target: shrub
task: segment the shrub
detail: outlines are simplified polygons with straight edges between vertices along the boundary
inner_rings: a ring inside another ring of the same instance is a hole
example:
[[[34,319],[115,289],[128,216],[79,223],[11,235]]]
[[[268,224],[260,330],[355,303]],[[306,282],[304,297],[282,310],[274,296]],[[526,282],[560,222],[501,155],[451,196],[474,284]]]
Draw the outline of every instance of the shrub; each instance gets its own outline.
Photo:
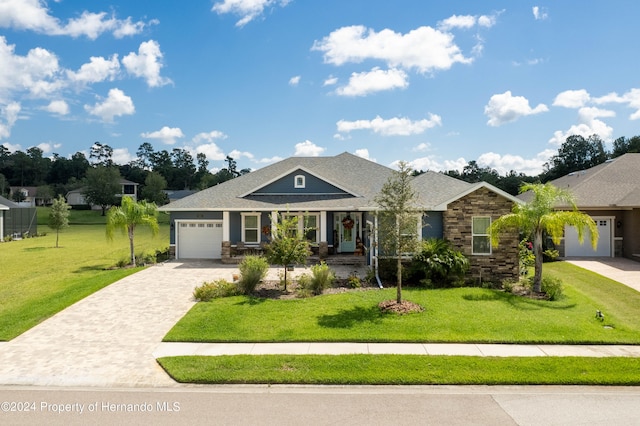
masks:
[[[527,275],[529,268],[533,267],[535,263],[535,256],[532,249],[532,243],[526,240],[522,240],[519,244],[519,271],[521,276]]]
[[[303,274],[298,276],[297,280],[298,286],[297,292],[299,297],[309,297],[313,295],[311,288],[312,287],[311,282],[311,276],[307,274]]]
[[[319,264],[311,266],[311,276],[306,276],[304,275],[298,278],[298,285],[304,290],[306,290],[315,295],[322,294],[323,290],[331,286],[335,279],[335,275],[331,268],[325,263],[323,262]]]
[[[137,254],[136,257],[136,266],[140,266],[151,265],[156,263],[156,253],[154,252],[155,253],[143,252],[145,253]]]
[[[558,278],[550,276],[543,276],[541,285],[541,289],[546,295],[548,299],[552,301],[557,300],[561,298],[563,294],[563,285],[562,281]]]
[[[238,287],[233,283],[231,283],[223,279],[211,282],[206,282],[202,285],[194,289],[193,295],[196,300],[204,302],[207,302],[213,299],[218,298],[233,296],[239,293]]]
[[[239,289],[242,293],[248,295],[252,294],[259,283],[266,276],[269,266],[269,265],[265,258],[261,256],[246,256],[239,265],[240,274],[240,278],[238,283]]]
[[[347,282],[347,286],[351,288],[359,288],[363,285],[359,277],[354,273],[353,273],[348,277]]]
[[[420,249],[414,256],[410,267],[412,275],[419,280],[424,285],[436,287],[450,287],[460,282],[469,269],[469,260],[459,251],[453,248],[448,241],[440,239],[430,239],[422,242]]]
[[[559,256],[559,251],[554,249],[548,249],[543,251],[543,262],[551,262],[556,261]]]

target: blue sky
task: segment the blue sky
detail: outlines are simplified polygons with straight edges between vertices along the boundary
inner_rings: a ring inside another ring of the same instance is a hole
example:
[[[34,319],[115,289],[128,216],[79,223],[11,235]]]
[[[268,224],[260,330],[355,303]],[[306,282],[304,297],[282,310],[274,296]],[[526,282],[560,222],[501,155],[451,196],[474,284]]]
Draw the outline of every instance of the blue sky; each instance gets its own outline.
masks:
[[[333,155],[348,151],[388,166],[402,159],[418,169],[442,170],[461,169],[470,159],[504,173],[512,169],[536,175],[569,134],[597,135],[610,144],[616,137],[637,135],[640,116],[640,57],[636,31],[640,3],[635,0],[538,2],[517,1],[331,0],[214,0],[160,1],[0,0],[0,142],[12,151],[38,146],[47,154],[70,155],[78,151],[87,152],[95,140],[114,148],[114,160],[122,165],[134,159],[139,145],[148,141],[158,150],[180,148],[207,155],[212,169],[223,168],[226,154],[236,158],[239,168],[258,168],[291,155]]]

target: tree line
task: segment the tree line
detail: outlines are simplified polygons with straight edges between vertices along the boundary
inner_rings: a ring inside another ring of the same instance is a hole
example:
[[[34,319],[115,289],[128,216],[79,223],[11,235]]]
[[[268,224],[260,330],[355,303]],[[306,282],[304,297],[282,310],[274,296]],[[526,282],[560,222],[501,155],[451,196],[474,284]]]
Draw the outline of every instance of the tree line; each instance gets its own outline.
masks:
[[[0,195],[8,197],[10,186],[38,187],[38,198],[53,199],[72,190],[85,188],[93,182],[108,179],[117,179],[121,177],[141,185],[141,198],[160,205],[165,202],[163,190],[204,189],[248,173],[251,169],[237,169],[236,161],[228,155],[225,160],[226,166],[215,173],[209,172],[209,162],[204,154],[198,153],[194,159],[191,153],[183,148],[156,151],[149,142],[142,143],[137,150],[135,160],[123,165],[116,164],[113,159],[113,149],[107,144],[96,142],[90,148],[89,159],[80,151],[67,158],[55,153],[47,158],[39,147],[32,147],[23,152],[18,150],[12,153],[4,145],[0,145]],[[640,136],[620,137],[613,142],[611,151],[607,150],[601,138],[597,135],[586,137],[573,135],[566,138],[556,154],[544,166],[543,172],[536,176],[530,176],[514,170],[502,175],[493,168],[479,166],[476,161],[469,161],[462,171],[448,170],[444,174],[472,183],[485,181],[513,195],[518,194],[521,184],[539,182],[544,183],[573,172],[589,168],[629,152],[640,152]],[[21,194],[16,192],[14,200],[20,201]],[[418,175],[424,171],[413,171]]]
[[[226,166],[215,173],[209,172],[209,162],[204,154],[198,153],[194,159],[190,152],[183,148],[175,148],[171,151],[163,150],[158,151],[148,142],[141,144],[137,151],[135,160],[123,165],[116,164],[113,159],[113,149],[107,144],[96,142],[90,147],[89,158],[82,152],[77,152],[68,158],[55,154],[47,158],[39,147],[31,147],[24,152],[17,150],[12,153],[4,145],[0,145],[0,195],[8,197],[10,186],[37,187],[37,198],[53,199],[60,195],[65,196],[69,191],[93,186],[92,183],[107,180],[111,183],[122,178],[140,184],[142,197],[158,204],[163,204],[165,200],[160,198],[163,190],[204,189],[250,172],[250,169],[237,169],[236,161],[228,155],[225,160]],[[16,191],[14,201],[21,201],[22,195]],[[102,190],[111,191],[114,186]]]

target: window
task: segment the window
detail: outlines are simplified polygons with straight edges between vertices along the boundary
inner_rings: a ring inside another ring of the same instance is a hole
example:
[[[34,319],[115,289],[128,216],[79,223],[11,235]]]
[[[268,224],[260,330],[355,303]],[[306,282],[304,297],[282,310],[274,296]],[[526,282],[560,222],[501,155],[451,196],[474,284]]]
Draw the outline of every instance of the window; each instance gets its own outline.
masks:
[[[491,224],[491,218],[488,216],[472,217],[472,254],[479,255],[487,255],[491,254],[491,246],[490,237],[488,233],[488,228]]]
[[[303,175],[296,175],[294,179],[294,187],[297,188],[305,188],[305,176]]]
[[[283,215],[284,220],[289,220],[292,218],[297,218],[297,222],[296,227],[288,230],[291,236],[302,234],[311,243],[320,243],[319,222],[319,214],[287,214]]]
[[[242,241],[246,243],[251,243],[256,244],[260,243],[260,214],[256,213],[242,213]]]

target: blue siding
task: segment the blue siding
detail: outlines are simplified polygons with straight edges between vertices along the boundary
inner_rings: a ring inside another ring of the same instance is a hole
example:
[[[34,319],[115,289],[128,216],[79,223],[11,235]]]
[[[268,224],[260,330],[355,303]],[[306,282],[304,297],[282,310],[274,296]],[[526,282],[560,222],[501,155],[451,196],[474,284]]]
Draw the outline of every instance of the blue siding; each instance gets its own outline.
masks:
[[[254,192],[254,194],[330,194],[346,194],[346,192],[328,183],[327,182],[301,170],[298,170],[276,181],[271,183],[260,189]],[[300,175],[305,176],[305,188],[295,188],[295,177]]]
[[[170,214],[170,244],[175,244],[175,220],[222,220],[223,213],[219,211],[215,212],[206,211],[200,212],[181,212],[172,211]]]
[[[443,239],[443,212],[435,211],[431,211],[427,212],[423,215],[423,225],[422,238],[425,239],[434,238]]]
[[[242,217],[241,212],[230,212],[230,241],[232,245],[235,245],[237,242],[242,241]],[[271,225],[270,214],[269,212],[262,212],[260,220],[262,227]],[[261,233],[261,242],[268,242],[267,236]]]

